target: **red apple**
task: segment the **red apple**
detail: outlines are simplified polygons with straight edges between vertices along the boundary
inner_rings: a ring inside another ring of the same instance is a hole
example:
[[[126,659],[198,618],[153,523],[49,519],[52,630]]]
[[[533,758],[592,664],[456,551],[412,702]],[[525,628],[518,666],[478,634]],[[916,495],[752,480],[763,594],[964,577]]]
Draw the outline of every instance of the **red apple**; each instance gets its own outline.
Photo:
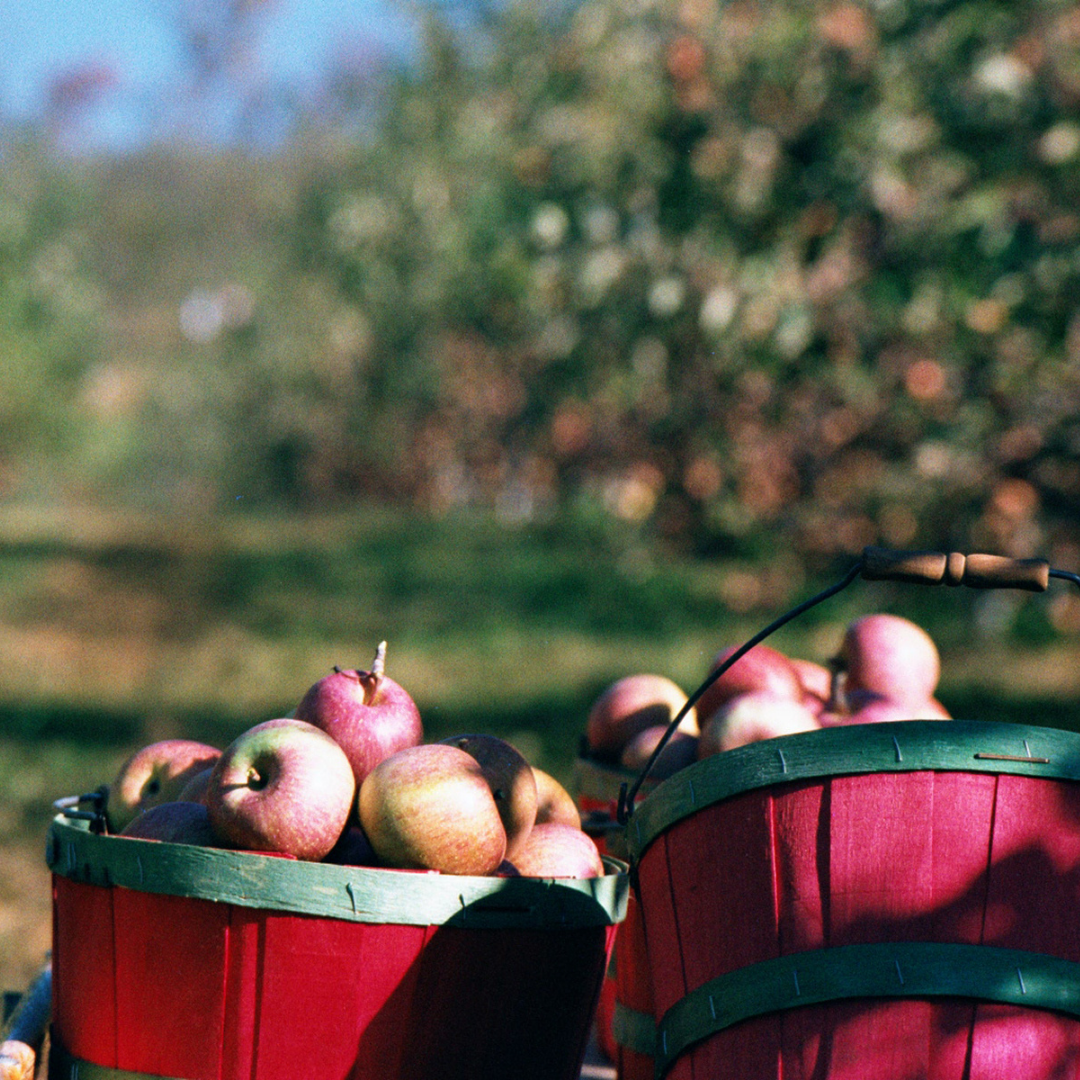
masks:
[[[119,834],[125,837],[211,847],[220,846],[220,842],[211,825],[207,808],[201,803],[176,801],[157,804],[139,813]]]
[[[144,746],[129,757],[121,766],[109,789],[106,812],[110,831],[119,832],[140,812],[158,804],[177,800],[181,791],[195,774],[216,762],[220,753],[218,749],[198,741],[178,738],[158,741]]]
[[[355,781],[358,786],[376,765],[391,754],[406,747],[418,745],[424,739],[421,718],[415,702],[403,687],[385,674],[386,642],[381,642],[378,648],[370,671],[335,667],[332,673],[319,680],[309,688],[294,711],[295,718],[306,721],[327,732],[344,750],[353,768]]]
[[[358,798],[359,821],[380,860],[387,866],[404,869],[430,869],[449,874],[484,875],[493,873],[505,857],[506,835],[499,809],[484,771],[476,759],[457,747],[441,743],[405,747],[378,764],[361,783]]]
[[[586,721],[585,739],[589,750],[596,755],[616,760],[627,742],[645,728],[669,724],[687,702],[687,695],[676,683],[661,675],[642,673],[623,677],[607,687],[592,705]],[[691,708],[678,727],[690,734],[697,735],[697,711]]]
[[[604,875],[604,866],[595,842],[581,828],[557,823],[545,823],[536,826],[521,846],[512,864],[521,876],[553,878],[589,878]]]
[[[575,801],[563,785],[547,772],[533,765],[533,771],[538,793],[538,804],[535,824],[554,822],[580,827],[581,823],[580,811]]]
[[[864,690],[849,691],[844,697],[842,709],[832,708],[822,713],[820,717],[823,726],[837,726],[851,724],[912,720],[947,720],[952,718],[946,709],[934,698],[917,705],[912,705]]]
[[[846,630],[839,654],[847,674],[847,690],[864,690],[904,703],[920,706],[934,695],[940,674],[940,657],[935,644],[927,632],[906,618],[889,614],[871,614],[855,620]]]
[[[790,662],[795,669],[803,690],[804,700],[813,706],[824,706],[831,696],[833,675],[832,671],[824,665],[806,659],[791,657]]]
[[[649,778],[659,780],[666,778],[697,759],[698,737],[676,729],[660,753],[649,772]],[[637,734],[624,748],[619,763],[626,769],[641,772],[668,729],[661,725],[645,729]]]
[[[321,861],[339,840],[353,809],[355,785],[352,769],[343,749],[323,731],[304,721],[280,717],[256,725],[242,733],[222,754],[209,781],[206,799],[211,822],[216,833],[227,843],[240,849],[284,853],[303,860]]]
[[[706,724],[699,741],[698,753],[700,759],[744,745],[774,737],[818,729],[822,726],[812,709],[803,702],[762,692],[741,694],[722,705]]]
[[[213,766],[209,766],[194,774],[181,790],[177,797],[178,801],[193,802],[201,803],[205,805],[207,788],[213,771]]]
[[[525,758],[510,744],[496,736],[480,734],[470,734],[451,737],[440,741],[465,751],[478,761],[487,779],[500,812],[507,839],[505,858],[512,860],[516,849],[529,833],[536,820],[538,804],[538,790],[533,770]]]
[[[727,702],[740,695],[751,693],[767,693],[774,697],[800,701],[804,696],[803,686],[796,668],[785,654],[767,645],[760,643],[750,649],[706,689],[697,702],[697,712],[702,727]],[[731,646],[717,653],[710,666],[710,674],[715,671],[737,651],[740,646]]]

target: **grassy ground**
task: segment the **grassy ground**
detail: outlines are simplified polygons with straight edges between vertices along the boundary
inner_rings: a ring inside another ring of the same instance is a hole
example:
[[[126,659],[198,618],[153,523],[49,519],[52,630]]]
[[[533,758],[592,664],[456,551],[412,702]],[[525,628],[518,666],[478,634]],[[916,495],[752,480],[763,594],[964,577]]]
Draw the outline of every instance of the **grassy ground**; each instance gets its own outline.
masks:
[[[633,537],[586,526],[510,528],[488,519],[424,521],[377,512],[308,519],[211,519],[194,522],[104,515],[57,515],[0,509],[0,973],[0,986],[25,986],[49,945],[49,898],[42,848],[53,800],[106,782],[132,748],[157,738],[183,734],[223,745],[247,725],[289,711],[309,684],[335,664],[364,666],[383,637],[389,641],[388,671],[416,697],[431,738],[472,730],[501,734],[568,783],[587,708],[601,688],[614,678],[636,670],[658,670],[693,691],[718,648],[739,643],[824,583],[805,582],[780,555],[759,565],[696,563],[663,557]],[[985,596],[861,583],[781,631],[772,642],[792,654],[823,660],[835,649],[847,618],[871,610],[895,610],[927,625],[943,649],[942,698],[956,715],[1073,727],[1080,686],[1076,639],[1051,632],[1045,597],[990,603]]]

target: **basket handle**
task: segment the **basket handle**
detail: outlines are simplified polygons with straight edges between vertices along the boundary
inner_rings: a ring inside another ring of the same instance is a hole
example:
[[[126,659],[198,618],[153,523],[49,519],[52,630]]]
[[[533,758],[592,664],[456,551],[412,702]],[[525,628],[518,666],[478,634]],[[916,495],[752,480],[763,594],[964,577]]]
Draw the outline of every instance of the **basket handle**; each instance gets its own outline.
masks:
[[[1047,561],[1040,559],[1019,559],[987,554],[964,555],[958,552],[948,553],[929,551],[898,551],[877,547],[866,547],[860,561],[860,576],[867,580],[890,580],[931,585],[966,586],[979,589],[1014,588],[1037,592],[1046,590],[1052,572]]]
[[[987,554],[927,551],[905,551],[869,546],[864,549],[860,558],[840,580],[778,618],[742,645],[714,670],[688,699],[674,717],[632,786],[621,785],[616,818],[623,826],[630,818],[636,796],[656,760],[680,723],[706,690],[749,650],[794,618],[844,589],[859,577],[868,580],[887,580],[928,585],[966,586],[978,589],[1012,588],[1036,592],[1046,591],[1050,578],[1063,578],[1080,586],[1080,575],[1068,571],[1052,569],[1044,559],[1020,559]]]

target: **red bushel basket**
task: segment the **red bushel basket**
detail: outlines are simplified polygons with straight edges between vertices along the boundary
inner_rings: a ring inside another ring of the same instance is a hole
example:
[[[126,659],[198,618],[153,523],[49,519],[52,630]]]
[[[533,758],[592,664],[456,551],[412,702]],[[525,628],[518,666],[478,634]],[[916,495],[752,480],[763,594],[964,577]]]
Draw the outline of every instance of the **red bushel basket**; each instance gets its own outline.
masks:
[[[504,1077],[577,1080],[603,976],[628,889],[625,865],[608,859],[608,873],[594,880],[476,877],[310,863],[258,854],[107,836],[96,832],[93,812],[75,810],[59,814],[51,824],[46,857],[53,874],[53,1018],[50,1063],[54,1077],[102,1080],[166,1077],[181,1080],[474,1080]]]
[[[674,774],[638,803],[626,792],[620,808],[645,927],[657,1015],[656,1076],[691,1080],[1074,1080],[1080,1077],[1080,734],[1006,723],[914,720],[831,728],[765,740],[707,758]],[[1041,590],[1051,576],[1080,579],[1036,561],[868,549],[844,581],[807,602],[747,643],[731,662],[796,614],[860,577]]]
[[[655,1069],[653,1050],[655,1023],[651,979],[639,906],[632,891],[627,899],[626,913],[617,930],[612,959],[602,986],[596,1014],[597,1041],[605,1056],[616,1065],[617,1080],[653,1080]],[[574,769],[575,800],[582,815],[583,826],[593,837],[601,853],[625,859],[625,835],[616,821],[620,791],[638,776],[632,770],[591,759],[583,742]],[[637,797],[642,798],[656,786],[657,781],[647,778]]]

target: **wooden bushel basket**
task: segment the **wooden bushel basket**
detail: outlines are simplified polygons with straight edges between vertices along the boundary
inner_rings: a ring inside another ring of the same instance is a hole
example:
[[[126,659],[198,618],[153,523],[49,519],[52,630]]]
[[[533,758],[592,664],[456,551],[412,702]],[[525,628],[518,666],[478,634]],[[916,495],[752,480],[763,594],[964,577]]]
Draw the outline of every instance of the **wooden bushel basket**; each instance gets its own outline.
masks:
[[[831,729],[769,740],[702,761],[670,779],[639,807],[630,822],[643,847],[636,871],[659,1016],[658,1075],[765,1080],[1062,1080],[1080,1075],[1080,734],[994,723],[914,721]]]
[[[657,1017],[656,1076],[679,1080],[1076,1080],[1080,1077],[1080,734],[990,721],[911,721],[830,728],[767,740],[710,757],[671,776],[637,804],[630,793],[621,809],[648,946]],[[1027,560],[1016,572],[983,584],[1030,588]],[[949,556],[953,584],[964,584],[962,557]],[[877,549],[869,549],[871,565],[881,566]]]
[[[653,1080],[655,1073],[655,1052],[656,1024],[651,973],[640,906],[632,890],[627,905],[627,913],[617,932],[614,954],[614,983],[611,1024],[611,1034],[618,1080]]]
[[[617,930],[612,960],[602,986],[596,1014],[597,1041],[605,1056],[615,1064],[618,1080],[652,1080],[655,1069],[652,1053],[655,1025],[650,976],[639,907],[632,893],[628,896],[626,913]],[[625,858],[625,841],[615,819],[620,791],[638,775],[625,768],[591,759],[583,747],[574,765],[574,795],[586,829],[593,837],[602,854]],[[641,799],[657,785],[650,781],[642,786]]]
[[[117,1079],[144,1075],[193,1080],[468,1080],[522,1076],[540,1080],[577,1080],[597,998],[627,894],[625,866],[609,859],[605,877],[584,880],[477,877],[316,864],[256,854],[99,835],[85,822],[57,816],[51,825],[46,857],[53,874],[53,1020],[50,1064],[54,1076]]]

